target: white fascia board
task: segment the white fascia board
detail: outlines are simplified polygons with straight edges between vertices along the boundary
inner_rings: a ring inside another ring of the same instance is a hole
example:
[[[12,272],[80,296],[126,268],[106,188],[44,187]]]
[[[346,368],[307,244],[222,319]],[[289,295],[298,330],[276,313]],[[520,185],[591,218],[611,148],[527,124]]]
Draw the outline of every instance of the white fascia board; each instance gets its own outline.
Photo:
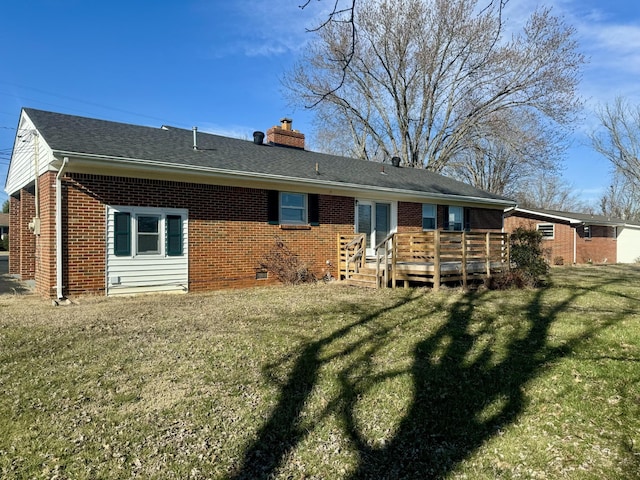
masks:
[[[375,198],[425,202],[442,200],[454,204],[466,204],[481,205],[491,208],[500,208],[513,207],[516,203],[505,200],[468,196],[449,195],[373,186],[309,179],[262,173],[257,173],[217,168],[167,163],[141,159],[82,154],[71,152],[55,151],[53,155],[70,158],[69,171],[76,171],[83,165],[90,168],[90,173],[96,174],[96,163],[101,163],[110,170],[123,170],[154,173],[152,178],[157,179],[177,180],[175,174],[181,174],[191,178],[182,181],[196,183],[198,178],[202,179],[206,178],[224,181],[228,184],[245,182],[270,186],[275,189],[284,186],[295,190],[304,186],[307,193],[318,193],[327,192],[352,196],[364,195]],[[104,175],[118,175],[107,171]]]
[[[512,210],[515,212],[520,212],[528,214],[535,215],[557,220],[566,221],[572,224],[582,224],[583,222],[577,219],[573,218],[560,216],[538,211],[517,207]]]

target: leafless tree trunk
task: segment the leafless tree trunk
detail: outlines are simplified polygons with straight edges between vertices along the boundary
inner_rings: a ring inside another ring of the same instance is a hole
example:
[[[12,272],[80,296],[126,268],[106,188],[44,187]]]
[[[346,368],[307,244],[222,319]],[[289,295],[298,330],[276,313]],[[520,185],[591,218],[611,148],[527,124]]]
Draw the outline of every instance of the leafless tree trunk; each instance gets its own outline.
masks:
[[[284,79],[294,103],[312,107],[335,120],[329,127],[347,129],[361,158],[370,158],[373,151],[384,158],[400,155],[405,165],[441,171],[450,161],[473,145],[482,145],[488,124],[505,111],[537,116],[543,122],[559,128],[570,123],[579,105],[575,95],[579,69],[584,60],[577,50],[573,30],[545,9],[533,13],[523,31],[509,39],[503,38],[503,8],[506,1],[491,1],[484,5],[478,0],[362,0],[355,4],[352,23],[327,22],[317,32],[317,41],[311,45],[300,62]]]
[[[640,188],[640,106],[631,107],[623,98],[617,98],[612,105],[606,105],[599,110],[598,115],[602,130],[591,135],[592,144],[595,150],[607,158],[617,172],[626,178],[628,184],[635,185],[636,189]]]

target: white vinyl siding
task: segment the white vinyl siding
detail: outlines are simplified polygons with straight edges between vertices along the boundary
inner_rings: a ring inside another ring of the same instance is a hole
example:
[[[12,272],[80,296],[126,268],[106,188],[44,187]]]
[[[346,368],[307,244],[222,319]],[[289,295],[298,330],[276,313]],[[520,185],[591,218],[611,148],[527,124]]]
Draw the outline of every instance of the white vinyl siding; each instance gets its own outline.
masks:
[[[108,295],[143,293],[172,291],[183,292],[188,291],[188,211],[184,209],[144,208],[137,207],[107,207],[107,258],[106,281]],[[117,212],[129,213],[131,220],[130,238],[131,246],[129,255],[115,255],[115,233],[114,214]],[[167,238],[167,217],[181,217],[182,239],[182,253],[178,255],[169,253]],[[157,234],[148,230],[153,230],[150,218],[157,219]],[[142,225],[141,232],[138,231],[138,219]],[[152,243],[155,248],[148,248]],[[139,235],[143,236],[141,241]]]
[[[38,177],[50,169],[50,165],[53,160],[53,155],[50,148],[43,138],[37,133],[33,124],[27,116],[23,114],[20,120],[12,154],[9,171],[7,175],[5,190],[10,194],[12,194],[27,186],[34,181],[36,174],[36,165],[37,163]],[[38,154],[36,159],[36,150]]]
[[[635,263],[639,261],[640,257],[640,226],[636,225],[627,225],[618,228],[617,244],[617,263]]]

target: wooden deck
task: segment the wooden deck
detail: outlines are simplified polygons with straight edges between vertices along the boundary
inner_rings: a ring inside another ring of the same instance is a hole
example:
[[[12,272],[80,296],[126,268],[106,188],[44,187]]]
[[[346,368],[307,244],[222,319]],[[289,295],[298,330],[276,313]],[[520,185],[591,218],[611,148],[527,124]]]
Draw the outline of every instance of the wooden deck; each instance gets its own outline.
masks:
[[[391,234],[375,248],[375,257],[367,258],[365,254],[364,235],[342,236],[338,238],[340,278],[354,284],[396,288],[401,282],[406,288],[411,284],[428,284],[437,290],[442,283],[457,282],[465,288],[470,281],[484,279],[504,272],[509,269],[510,264],[509,239],[508,234],[497,232],[464,232],[430,231],[421,233],[399,233]]]

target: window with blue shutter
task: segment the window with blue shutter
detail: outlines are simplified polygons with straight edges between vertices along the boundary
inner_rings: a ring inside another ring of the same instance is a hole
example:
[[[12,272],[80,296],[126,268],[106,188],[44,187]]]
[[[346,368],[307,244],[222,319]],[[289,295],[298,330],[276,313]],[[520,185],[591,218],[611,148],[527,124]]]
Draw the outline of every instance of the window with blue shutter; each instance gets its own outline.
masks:
[[[114,212],[114,254],[117,256],[131,256],[131,215],[127,212]]]
[[[166,252],[168,256],[179,256],[183,254],[182,220],[181,215],[167,215],[166,220]]]

